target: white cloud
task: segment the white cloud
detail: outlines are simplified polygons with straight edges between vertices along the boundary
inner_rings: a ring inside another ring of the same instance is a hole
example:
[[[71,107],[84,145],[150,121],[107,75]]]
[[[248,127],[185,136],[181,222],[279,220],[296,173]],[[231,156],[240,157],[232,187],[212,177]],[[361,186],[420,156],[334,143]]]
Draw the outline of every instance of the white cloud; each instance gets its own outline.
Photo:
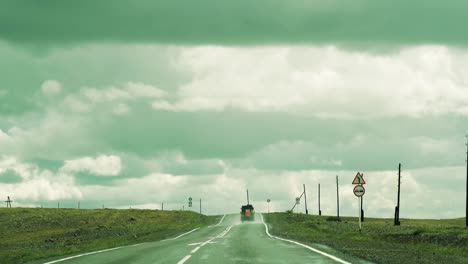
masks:
[[[61,83],[55,80],[45,80],[41,86],[41,90],[44,94],[49,95],[55,95],[61,92],[62,88],[62,87]]]
[[[74,179],[72,176],[62,173],[58,173],[56,174],[48,170],[41,169],[34,164],[24,163],[13,157],[4,157],[0,159],[0,174],[7,170],[11,170],[21,177],[22,181],[18,183],[10,184],[0,183],[0,187],[6,195],[11,196],[13,200],[18,203],[42,200],[54,200],[80,198],[83,197],[79,189],[75,184]]]
[[[421,46],[404,48],[396,52],[387,54],[371,53],[343,50],[333,46],[307,47],[279,47],[233,48],[206,46],[208,47],[187,48],[183,50],[178,61],[180,67],[188,71],[192,77],[191,81],[179,87],[176,100],[172,102],[160,99],[154,101],[152,108],[169,111],[223,111],[230,108],[240,109],[244,111],[285,111],[312,115],[325,118],[330,117],[348,118],[405,115],[414,116],[451,113],[468,115],[468,72],[461,70],[468,67],[468,55],[466,51],[440,46]]]
[[[84,88],[80,90],[81,95],[93,103],[122,101],[139,99],[140,98],[147,98],[152,99],[161,97],[165,95],[164,91],[156,87],[139,82],[128,82],[125,86],[121,88],[117,87],[101,88]]]
[[[89,157],[84,157],[79,159],[71,160],[66,160],[64,166],[60,170],[64,172],[74,173],[77,172],[87,172],[95,175],[104,176],[116,176],[120,174],[122,167],[121,160],[119,156],[111,155],[101,155],[95,158]]]

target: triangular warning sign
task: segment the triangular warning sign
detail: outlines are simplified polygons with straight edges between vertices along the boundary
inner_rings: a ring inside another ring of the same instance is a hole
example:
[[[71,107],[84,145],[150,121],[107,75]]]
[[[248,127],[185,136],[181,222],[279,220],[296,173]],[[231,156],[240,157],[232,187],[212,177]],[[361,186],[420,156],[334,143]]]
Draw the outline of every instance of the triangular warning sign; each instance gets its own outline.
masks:
[[[358,172],[355,177],[352,183],[352,184],[356,184],[360,185],[362,184],[366,184],[365,179],[364,181],[363,174],[359,172]]]

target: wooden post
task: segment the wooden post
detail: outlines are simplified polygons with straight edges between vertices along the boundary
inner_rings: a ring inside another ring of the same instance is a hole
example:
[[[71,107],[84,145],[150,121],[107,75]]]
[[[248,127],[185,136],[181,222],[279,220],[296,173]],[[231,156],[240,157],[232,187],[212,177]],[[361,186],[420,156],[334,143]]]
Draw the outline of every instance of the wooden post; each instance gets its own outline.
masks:
[[[320,216],[322,215],[320,201],[320,195],[321,197],[320,190],[320,184],[318,184],[318,202],[319,216]]]
[[[340,214],[339,216],[339,187],[338,178],[338,174],[336,177],[336,183],[337,199],[337,216],[339,219]]]

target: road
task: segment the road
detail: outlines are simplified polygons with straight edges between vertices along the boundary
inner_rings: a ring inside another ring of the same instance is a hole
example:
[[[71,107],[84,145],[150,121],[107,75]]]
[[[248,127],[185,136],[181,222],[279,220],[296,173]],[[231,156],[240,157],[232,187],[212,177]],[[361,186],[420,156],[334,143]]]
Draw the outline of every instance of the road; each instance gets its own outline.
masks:
[[[315,249],[273,237],[267,232],[266,226],[263,222],[261,215],[257,214],[255,222],[240,222],[239,215],[227,215],[219,224],[209,227],[200,228],[171,239],[155,242],[145,243],[127,247],[116,248],[98,252],[92,252],[44,263],[51,264],[55,263],[66,264],[91,264],[95,263],[124,264],[133,263],[137,264],[158,263],[190,264],[195,263],[211,263],[215,264],[226,263],[349,263],[322,252],[314,251]]]

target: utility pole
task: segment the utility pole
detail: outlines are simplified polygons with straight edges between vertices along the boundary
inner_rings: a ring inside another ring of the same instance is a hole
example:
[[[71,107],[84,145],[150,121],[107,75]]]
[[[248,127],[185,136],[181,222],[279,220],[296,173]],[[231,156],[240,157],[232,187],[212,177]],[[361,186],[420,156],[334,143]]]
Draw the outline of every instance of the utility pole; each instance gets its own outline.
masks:
[[[320,217],[322,213],[322,211],[321,213],[320,200],[320,182],[318,185],[318,205],[319,213],[318,211],[319,215]]]
[[[399,163],[398,178],[398,184],[397,201],[397,205],[395,209],[394,224],[395,226],[399,226],[400,224],[399,216],[400,202],[400,195],[401,177],[401,163]]]
[[[338,174],[336,177],[336,182],[337,198],[337,216],[339,219],[339,187]]]
[[[307,216],[308,214],[307,201],[306,192],[306,188],[304,183],[303,185],[304,189],[304,193],[305,207],[305,212]]]
[[[200,197],[200,216],[202,213],[202,201]]]
[[[466,172],[467,177],[466,188],[466,208],[465,223],[465,227],[468,227],[468,135],[466,135],[467,141],[466,145],[467,149],[466,155],[467,153],[467,158],[466,163],[467,161]]]

